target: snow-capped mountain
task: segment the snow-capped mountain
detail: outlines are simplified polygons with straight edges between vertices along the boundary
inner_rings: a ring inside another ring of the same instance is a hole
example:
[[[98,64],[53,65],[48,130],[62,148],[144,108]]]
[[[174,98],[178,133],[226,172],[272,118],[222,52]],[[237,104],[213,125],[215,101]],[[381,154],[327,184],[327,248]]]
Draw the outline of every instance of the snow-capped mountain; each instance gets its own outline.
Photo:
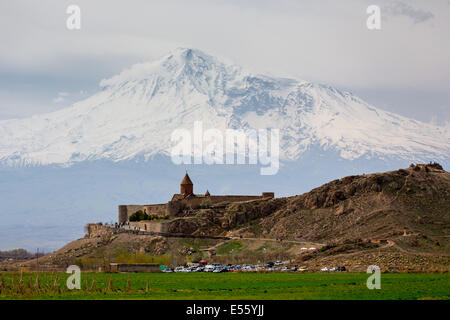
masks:
[[[208,190],[214,194],[259,194],[264,191],[274,191],[277,197],[300,194],[331,180],[352,174],[398,169],[413,162],[438,161],[447,169],[450,164],[450,128],[426,124],[377,109],[351,94],[323,85],[292,79],[284,79],[252,74],[239,67],[222,62],[197,50],[179,49],[153,62],[135,65],[116,76],[101,82],[102,91],[63,110],[29,118],[0,121],[0,228],[0,249],[26,248],[33,250],[38,248],[56,249],[65,243],[83,235],[83,226],[88,222],[116,221],[118,204],[167,202],[176,191],[185,169],[189,169],[196,193]],[[258,165],[175,165],[169,157],[172,148],[171,135],[175,129],[193,129],[194,121],[202,121],[204,129],[252,129],[280,128],[280,168],[276,175],[261,176]]]
[[[243,129],[280,128],[280,155],[282,160],[296,160],[315,145],[324,150],[334,150],[343,159],[351,160],[359,158],[400,159],[412,162],[429,160],[448,161],[450,152],[450,131],[448,127],[439,127],[413,120],[378,109],[348,92],[343,92],[328,86],[292,79],[276,78],[252,74],[237,66],[225,63],[200,51],[191,49],[178,49],[156,61],[135,65],[119,74],[100,83],[102,90],[93,96],[60,111],[34,116],[30,118],[0,121],[0,163],[15,166],[60,164],[65,166],[87,160],[106,160],[119,161],[140,158],[148,159],[156,155],[169,155],[172,145],[170,138],[173,131],[179,128],[192,129],[194,121],[202,121],[206,127],[224,129],[228,128]]]

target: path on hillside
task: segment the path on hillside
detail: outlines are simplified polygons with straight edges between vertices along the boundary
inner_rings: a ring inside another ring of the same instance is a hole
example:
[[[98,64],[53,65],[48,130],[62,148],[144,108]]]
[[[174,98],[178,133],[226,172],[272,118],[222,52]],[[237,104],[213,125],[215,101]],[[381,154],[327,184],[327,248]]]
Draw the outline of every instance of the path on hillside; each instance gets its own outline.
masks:
[[[390,240],[388,240],[392,242],[394,247],[400,251],[400,252],[408,254],[413,254],[429,256],[450,256],[450,254],[441,252],[441,253],[426,252],[414,251],[410,251],[401,247],[393,241]]]
[[[362,251],[361,250],[353,252],[347,253],[343,253],[335,255],[329,256],[328,257],[336,258],[339,257],[347,257],[357,255],[363,253],[370,252],[378,250],[387,249],[385,248],[393,247],[405,254],[412,254],[430,256],[450,256],[450,255],[445,253],[441,253],[419,252],[409,251],[401,247],[392,240],[387,240],[387,244],[384,245],[380,247]]]
[[[233,240],[239,240],[260,241],[269,241],[283,243],[291,243],[312,246],[316,249],[321,247],[325,245],[322,244],[309,242],[293,240],[282,240],[270,238],[257,238],[243,237],[231,236],[229,240],[222,241],[210,247],[202,249],[199,250],[202,251],[210,251],[214,250],[220,246]]]
[[[325,256],[327,257],[331,257],[333,258],[354,256],[354,255],[361,254],[361,252],[371,252],[377,250],[388,248],[393,246],[396,244],[391,240],[387,240],[387,244],[384,245],[384,246],[371,249],[367,249],[363,251],[359,250],[354,252],[344,253],[340,253],[340,254]]]
[[[291,243],[308,245],[312,245],[317,247],[321,247],[325,245],[324,244],[309,242],[305,241],[291,240],[282,239],[266,238],[256,238],[242,237],[232,236],[231,239],[238,240],[242,240],[261,241],[270,241],[284,243]]]
[[[229,239],[229,240],[222,241],[210,247],[202,249],[198,249],[201,251],[210,251],[214,250],[218,247],[226,243],[231,241],[233,239]]]

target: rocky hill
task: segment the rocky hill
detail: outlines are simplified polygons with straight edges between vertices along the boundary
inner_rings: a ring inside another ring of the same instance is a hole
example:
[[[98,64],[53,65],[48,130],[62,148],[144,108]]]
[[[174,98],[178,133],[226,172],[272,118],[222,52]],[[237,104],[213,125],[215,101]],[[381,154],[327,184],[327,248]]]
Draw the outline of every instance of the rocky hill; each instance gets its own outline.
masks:
[[[49,256],[41,259],[42,263],[63,265],[78,259],[111,256],[121,250],[129,253],[138,252],[154,255],[170,255],[182,260],[188,251],[197,255],[188,259],[211,258],[211,251],[204,248],[213,247],[224,254],[213,255],[212,259],[225,259],[244,262],[251,257],[260,260],[278,257],[291,259],[293,264],[306,265],[313,269],[326,265],[344,265],[348,268],[366,267],[371,264],[377,264],[388,270],[450,271],[450,261],[450,174],[438,164],[420,164],[394,171],[347,177],[329,182],[304,194],[293,197],[220,204],[214,207],[185,210],[181,216],[168,222],[169,232],[197,235],[218,235],[230,237],[228,246],[237,250],[224,250],[226,243],[218,240],[189,240],[147,235],[115,234],[109,232],[93,234],[70,244]],[[316,250],[303,250],[306,244]]]
[[[448,245],[447,237],[450,233],[450,174],[442,169],[438,164],[433,165],[416,165],[409,168],[389,172],[347,177],[333,181],[302,195],[286,199],[284,204],[276,211],[258,222],[261,235],[267,234],[278,237],[330,242],[338,242],[346,240],[365,239],[385,239],[400,236],[409,235],[426,239],[430,250],[439,242],[441,248]]]

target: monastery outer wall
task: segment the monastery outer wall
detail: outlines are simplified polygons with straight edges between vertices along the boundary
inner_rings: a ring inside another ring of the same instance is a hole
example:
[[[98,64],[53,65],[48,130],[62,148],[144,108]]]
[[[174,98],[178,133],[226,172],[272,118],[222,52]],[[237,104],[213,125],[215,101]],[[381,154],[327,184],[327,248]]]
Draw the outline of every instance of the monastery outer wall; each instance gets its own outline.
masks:
[[[210,197],[212,203],[215,204],[222,202],[231,202],[244,201],[261,199],[263,197],[259,196],[237,195],[227,195],[219,196],[221,195],[217,196],[210,196],[209,199]]]
[[[167,205],[167,215],[170,217],[174,217],[179,216],[182,210],[191,208],[196,209],[200,208],[205,205],[214,205],[219,204],[223,202],[234,202],[255,200],[262,199],[267,199],[274,198],[274,192],[264,192],[262,196],[250,195],[227,195],[209,196],[197,195],[194,197],[186,199],[182,199],[170,201]]]
[[[131,215],[140,210],[150,215],[155,215],[161,217],[165,216],[176,217],[183,209],[191,207],[193,209],[199,208],[206,204],[210,204],[215,205],[224,202],[234,202],[274,198],[274,192],[265,192],[261,195],[221,195],[205,196],[197,195],[191,198],[171,201],[165,204],[139,205],[119,205],[118,209],[119,215],[118,223],[128,222]],[[162,232],[161,230],[156,232]]]
[[[270,196],[266,197],[254,195],[225,195],[201,196],[197,195],[195,198],[191,198],[186,200],[180,200],[185,202],[185,203],[193,208],[201,206],[203,204],[218,204],[224,202],[235,202],[255,200],[266,198],[270,198]]]
[[[168,222],[164,222],[144,221],[141,221],[137,222],[130,222],[130,227],[135,227],[141,231],[160,232],[167,232],[168,228],[168,226],[167,228]]]
[[[150,215],[154,215],[162,217],[167,215],[167,204],[154,204],[150,205],[118,205],[118,222],[121,223],[128,221],[130,216],[136,212],[140,210]]]

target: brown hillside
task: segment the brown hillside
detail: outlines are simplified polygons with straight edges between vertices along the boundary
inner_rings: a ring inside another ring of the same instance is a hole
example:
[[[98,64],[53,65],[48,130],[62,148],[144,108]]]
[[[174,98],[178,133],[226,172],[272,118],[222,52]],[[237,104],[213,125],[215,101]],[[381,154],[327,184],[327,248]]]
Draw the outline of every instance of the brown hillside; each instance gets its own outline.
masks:
[[[448,249],[448,237],[450,233],[450,175],[439,166],[427,165],[417,165],[409,168],[383,173],[347,177],[333,181],[302,195],[289,198],[285,204],[274,213],[262,219],[259,223],[262,235],[271,235],[277,237],[302,239],[311,241],[328,242],[341,242],[345,240],[368,239],[384,239],[406,235],[411,235],[411,239],[420,237],[428,241],[428,250],[433,250],[437,244],[439,249]],[[413,244],[414,240],[404,241]]]

